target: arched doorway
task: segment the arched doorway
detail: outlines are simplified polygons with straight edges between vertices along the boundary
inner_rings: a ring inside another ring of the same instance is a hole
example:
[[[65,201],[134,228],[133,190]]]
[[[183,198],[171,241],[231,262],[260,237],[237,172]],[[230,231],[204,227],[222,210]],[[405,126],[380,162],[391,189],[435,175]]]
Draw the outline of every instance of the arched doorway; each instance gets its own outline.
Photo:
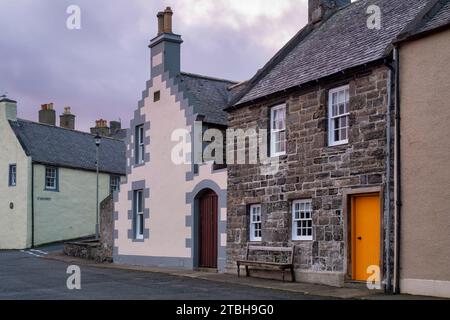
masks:
[[[200,268],[217,268],[218,250],[218,196],[213,190],[206,190],[199,198],[199,219],[198,228],[199,262],[198,264]]]

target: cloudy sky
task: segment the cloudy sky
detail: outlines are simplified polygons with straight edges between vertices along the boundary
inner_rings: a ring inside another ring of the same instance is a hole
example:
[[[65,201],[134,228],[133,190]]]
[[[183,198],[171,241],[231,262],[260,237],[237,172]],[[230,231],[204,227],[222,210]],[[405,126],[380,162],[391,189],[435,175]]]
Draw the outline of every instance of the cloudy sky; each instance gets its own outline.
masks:
[[[37,113],[42,103],[54,102],[59,116],[65,106],[70,106],[77,117],[77,129],[86,130],[93,125],[95,119],[121,120],[126,128],[149,77],[149,40],[157,34],[156,13],[170,5],[174,12],[174,32],[182,35],[184,42],[182,49],[182,67],[183,71],[236,80],[247,80],[307,22],[307,0],[109,0],[0,0],[0,10],[2,14],[0,20],[0,95],[7,92],[9,97],[18,101],[19,117],[37,121]],[[67,8],[71,5],[78,5],[81,9],[81,30],[70,30],[66,28]]]

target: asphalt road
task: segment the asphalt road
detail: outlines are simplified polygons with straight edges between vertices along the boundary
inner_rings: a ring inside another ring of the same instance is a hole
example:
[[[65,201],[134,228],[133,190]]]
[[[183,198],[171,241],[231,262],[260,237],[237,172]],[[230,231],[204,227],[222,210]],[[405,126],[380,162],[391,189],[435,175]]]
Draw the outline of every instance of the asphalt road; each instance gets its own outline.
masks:
[[[67,300],[91,299],[158,300],[254,300],[312,300],[324,298],[283,291],[255,288],[231,284],[218,283],[204,280],[179,277],[155,273],[140,272],[112,269],[105,269],[85,266],[81,266],[81,290],[68,290],[66,283],[70,274],[66,273],[68,265],[63,262],[41,258],[47,253],[57,250],[61,250],[61,246],[49,246],[38,250],[12,251],[0,251],[0,299],[6,300],[17,299],[39,299],[46,300],[50,299]]]

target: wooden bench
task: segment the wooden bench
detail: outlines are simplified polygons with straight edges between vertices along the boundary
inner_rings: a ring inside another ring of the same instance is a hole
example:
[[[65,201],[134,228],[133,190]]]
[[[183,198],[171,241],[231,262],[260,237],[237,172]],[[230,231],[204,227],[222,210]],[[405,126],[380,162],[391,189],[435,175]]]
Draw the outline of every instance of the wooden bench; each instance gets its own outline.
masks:
[[[295,276],[293,262],[294,246],[288,247],[279,247],[257,246],[252,245],[248,244],[247,247],[246,257],[245,260],[238,260],[237,265],[238,277],[240,277],[240,269],[241,265],[245,267],[247,278],[249,275],[249,267],[257,269],[276,269],[282,271],[282,278],[285,282],[285,271],[290,269],[292,280],[292,282],[295,282]],[[264,261],[258,260],[258,256],[256,256],[256,260],[250,260],[250,253],[256,251],[268,253],[276,253],[280,254],[287,253],[287,261],[275,261],[276,256],[273,256],[272,261]]]

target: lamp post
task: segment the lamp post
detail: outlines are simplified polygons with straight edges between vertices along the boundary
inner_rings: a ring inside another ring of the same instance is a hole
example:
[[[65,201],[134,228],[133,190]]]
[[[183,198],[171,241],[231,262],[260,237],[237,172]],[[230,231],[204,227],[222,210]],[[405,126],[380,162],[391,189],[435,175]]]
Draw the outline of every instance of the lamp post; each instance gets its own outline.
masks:
[[[96,240],[100,239],[99,238],[99,149],[101,142],[102,137],[98,134],[97,134],[94,139],[95,140],[96,148]]]

